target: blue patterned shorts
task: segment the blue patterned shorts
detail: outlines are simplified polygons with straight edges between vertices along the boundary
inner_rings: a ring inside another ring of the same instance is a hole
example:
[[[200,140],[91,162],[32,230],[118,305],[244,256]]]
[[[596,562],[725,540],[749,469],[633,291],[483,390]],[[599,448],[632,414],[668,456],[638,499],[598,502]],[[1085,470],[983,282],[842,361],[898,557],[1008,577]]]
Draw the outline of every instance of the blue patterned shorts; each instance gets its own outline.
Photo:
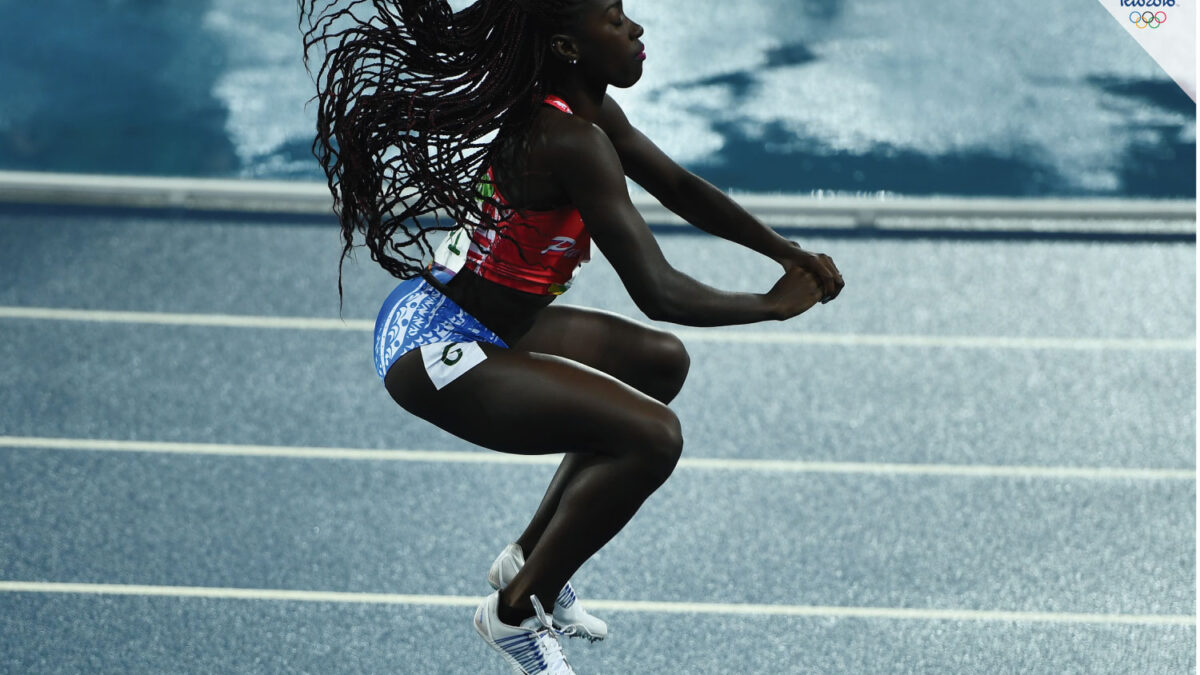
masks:
[[[485,342],[508,348],[502,339],[421,277],[400,282],[383,303],[375,325],[374,344],[374,359],[377,373],[382,381],[393,363],[409,351],[420,348],[427,372],[436,388],[440,389],[487,358],[478,343]],[[453,275],[443,271],[435,271],[436,280],[446,283]]]

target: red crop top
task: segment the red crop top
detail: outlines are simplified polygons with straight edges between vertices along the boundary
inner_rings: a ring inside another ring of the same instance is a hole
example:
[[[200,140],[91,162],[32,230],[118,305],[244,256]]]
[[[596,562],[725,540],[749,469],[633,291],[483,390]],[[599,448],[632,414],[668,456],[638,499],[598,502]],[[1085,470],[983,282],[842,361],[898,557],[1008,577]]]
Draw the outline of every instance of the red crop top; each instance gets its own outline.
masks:
[[[484,205],[485,214],[497,227],[475,227],[464,267],[485,279],[520,291],[542,295],[558,295],[567,291],[580,263],[590,260],[590,239],[579,211],[574,206],[548,211],[516,211],[507,207],[508,203],[495,186],[494,174],[489,167],[487,180],[481,186],[481,194],[498,202],[500,206],[490,203]],[[556,96],[547,96],[544,102],[568,114],[574,114],[566,102]]]

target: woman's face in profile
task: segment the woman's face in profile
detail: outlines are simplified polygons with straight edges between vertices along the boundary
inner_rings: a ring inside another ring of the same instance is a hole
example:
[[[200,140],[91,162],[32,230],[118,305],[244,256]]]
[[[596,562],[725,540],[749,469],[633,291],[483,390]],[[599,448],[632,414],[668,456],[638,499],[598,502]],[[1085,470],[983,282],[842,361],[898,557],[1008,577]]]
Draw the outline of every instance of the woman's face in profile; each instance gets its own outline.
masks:
[[[639,38],[644,34],[644,29],[625,14],[622,0],[588,0],[580,10],[581,15],[573,32],[579,52],[579,61],[574,67],[584,69],[587,75],[603,80],[607,84],[622,88],[630,87],[641,79],[645,57],[644,45]]]

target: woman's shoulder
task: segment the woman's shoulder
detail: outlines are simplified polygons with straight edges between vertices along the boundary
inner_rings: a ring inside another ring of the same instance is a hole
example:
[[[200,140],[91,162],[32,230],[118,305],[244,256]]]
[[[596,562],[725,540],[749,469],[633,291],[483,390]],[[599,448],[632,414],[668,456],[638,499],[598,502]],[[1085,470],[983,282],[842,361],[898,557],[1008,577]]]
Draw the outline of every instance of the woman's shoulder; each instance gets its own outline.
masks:
[[[545,120],[544,148],[547,161],[552,170],[570,171],[577,168],[582,164],[605,163],[616,155],[607,131],[599,125],[575,115],[569,115],[554,111]]]
[[[555,139],[560,145],[562,159],[568,163],[585,159],[611,159],[623,143],[636,136],[636,132],[618,103],[606,94],[594,124],[577,116],[563,114],[555,110],[551,120],[555,127]]]
[[[516,152],[508,163],[501,162],[496,166],[498,187],[505,195],[509,203],[533,211],[555,210],[571,202],[569,194],[588,178],[614,170],[610,157],[615,157],[615,152],[602,129],[584,118],[546,106],[537,112],[532,125],[532,135],[525,146],[507,146]],[[512,180],[523,175],[528,180]],[[616,171],[621,171],[618,159]]]

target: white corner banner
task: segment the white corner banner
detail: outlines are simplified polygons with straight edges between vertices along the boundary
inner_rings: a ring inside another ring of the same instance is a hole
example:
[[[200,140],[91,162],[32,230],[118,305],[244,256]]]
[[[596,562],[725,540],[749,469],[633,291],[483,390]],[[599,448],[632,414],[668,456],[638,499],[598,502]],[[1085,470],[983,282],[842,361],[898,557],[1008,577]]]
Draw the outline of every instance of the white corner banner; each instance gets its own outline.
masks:
[[[1098,0],[1105,8],[1187,94],[1192,100],[1196,102],[1196,19],[1195,0]]]

